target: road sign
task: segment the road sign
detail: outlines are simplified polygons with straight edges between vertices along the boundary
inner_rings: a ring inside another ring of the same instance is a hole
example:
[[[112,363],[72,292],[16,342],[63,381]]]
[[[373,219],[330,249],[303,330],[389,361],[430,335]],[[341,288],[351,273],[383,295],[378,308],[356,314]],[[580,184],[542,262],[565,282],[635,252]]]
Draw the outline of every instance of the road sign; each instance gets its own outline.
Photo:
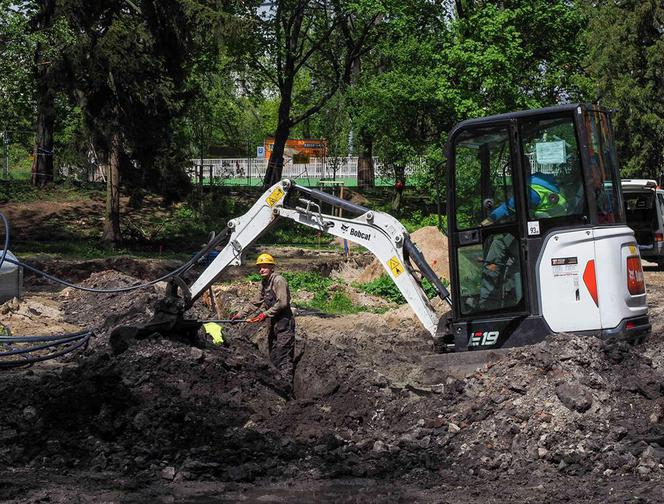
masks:
[[[256,150],[256,157],[260,159],[263,159],[265,156],[265,147],[263,146],[258,146]]]

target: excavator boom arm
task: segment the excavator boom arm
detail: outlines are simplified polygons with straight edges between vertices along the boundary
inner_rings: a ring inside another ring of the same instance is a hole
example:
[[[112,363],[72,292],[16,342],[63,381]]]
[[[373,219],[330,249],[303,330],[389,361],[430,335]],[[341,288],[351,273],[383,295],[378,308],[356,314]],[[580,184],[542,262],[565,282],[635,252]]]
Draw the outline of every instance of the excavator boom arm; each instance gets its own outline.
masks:
[[[317,230],[357,243],[373,253],[383,266],[386,272],[395,283],[425,328],[435,337],[439,318],[433,309],[413,270],[409,258],[416,263],[421,273],[428,277],[445,300],[449,303],[449,294],[410,239],[406,230],[398,220],[384,212],[375,212],[322,192],[298,186],[289,180],[284,180],[269,188],[243,216],[229,221],[228,226],[230,237],[228,243],[212,262],[194,282],[185,294],[189,306],[213,284],[228,266],[242,264],[244,252],[280,218],[285,218]],[[320,205],[313,201],[314,198],[337,206],[356,216],[349,218],[322,213]],[[284,204],[289,193],[294,190],[311,199],[299,199],[299,205],[288,209]]]

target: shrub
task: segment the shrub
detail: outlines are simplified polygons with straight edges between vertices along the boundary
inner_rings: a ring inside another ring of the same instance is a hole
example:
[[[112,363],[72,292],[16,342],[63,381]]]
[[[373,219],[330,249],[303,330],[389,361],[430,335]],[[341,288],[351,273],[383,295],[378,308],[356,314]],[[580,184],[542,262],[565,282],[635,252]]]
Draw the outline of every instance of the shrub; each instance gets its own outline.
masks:
[[[396,285],[388,275],[384,274],[378,278],[370,282],[357,285],[358,288],[370,294],[381,297],[395,303],[402,304],[407,302]],[[434,286],[425,278],[422,279],[422,287],[426,295],[430,299],[436,296],[437,292]],[[441,279],[444,286],[448,286],[449,282],[445,279]]]

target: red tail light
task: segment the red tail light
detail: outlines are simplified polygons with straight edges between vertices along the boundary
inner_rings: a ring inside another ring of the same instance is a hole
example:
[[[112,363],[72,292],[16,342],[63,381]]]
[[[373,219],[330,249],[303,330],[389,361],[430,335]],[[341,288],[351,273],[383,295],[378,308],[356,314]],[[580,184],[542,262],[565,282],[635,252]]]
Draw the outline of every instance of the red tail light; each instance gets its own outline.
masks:
[[[595,260],[589,260],[586,265],[583,275],[583,279],[586,286],[594,302],[598,307],[598,294],[596,278],[595,269]]]
[[[660,242],[664,241],[664,234],[660,232],[656,232],[654,237],[655,241],[656,242]]]
[[[644,276],[639,256],[629,256],[627,259],[627,284],[630,295],[636,295],[645,293],[645,287]]]

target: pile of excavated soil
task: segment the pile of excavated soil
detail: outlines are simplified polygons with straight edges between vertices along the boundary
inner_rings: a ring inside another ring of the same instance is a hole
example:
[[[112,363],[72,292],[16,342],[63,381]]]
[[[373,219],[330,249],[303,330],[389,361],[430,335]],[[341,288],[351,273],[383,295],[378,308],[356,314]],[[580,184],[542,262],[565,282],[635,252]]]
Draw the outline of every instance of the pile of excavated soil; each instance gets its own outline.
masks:
[[[161,289],[156,287],[129,294],[62,293],[62,312],[65,322],[97,329],[97,342],[65,364],[53,363],[4,372],[0,388],[0,439],[0,474],[33,472],[36,483],[43,473],[88,471],[149,481],[193,481],[242,482],[347,478],[395,479],[419,487],[472,488],[472,492],[457,496],[454,502],[582,500],[599,503],[640,494],[646,502],[660,499],[664,472],[664,370],[660,365],[664,344],[658,334],[640,346],[561,334],[538,345],[513,350],[499,361],[464,378],[429,384],[423,379],[420,357],[429,352],[429,338],[418,326],[392,325],[377,318],[298,316],[296,398],[288,400],[264,353],[264,326],[232,326],[225,330],[226,346],[195,346],[154,337],[140,341],[121,354],[114,356],[106,342],[109,329],[127,312],[132,323],[147,319]],[[139,280],[114,271],[91,276],[86,283],[101,287],[129,285]],[[650,292],[655,309],[659,309],[661,288]],[[199,303],[194,316],[212,315]]]
[[[60,334],[79,331],[79,327],[73,324],[65,322],[58,301],[46,294],[37,294],[21,300],[15,298],[0,305],[0,317],[2,324],[8,328],[12,335],[47,335]]]
[[[419,229],[410,235],[411,240],[423,254],[426,260],[432,268],[439,278],[449,279],[448,241],[446,236],[435,226],[429,226]],[[374,260],[357,278],[358,283],[365,283],[376,279],[385,274],[385,270],[383,266],[378,260]]]

